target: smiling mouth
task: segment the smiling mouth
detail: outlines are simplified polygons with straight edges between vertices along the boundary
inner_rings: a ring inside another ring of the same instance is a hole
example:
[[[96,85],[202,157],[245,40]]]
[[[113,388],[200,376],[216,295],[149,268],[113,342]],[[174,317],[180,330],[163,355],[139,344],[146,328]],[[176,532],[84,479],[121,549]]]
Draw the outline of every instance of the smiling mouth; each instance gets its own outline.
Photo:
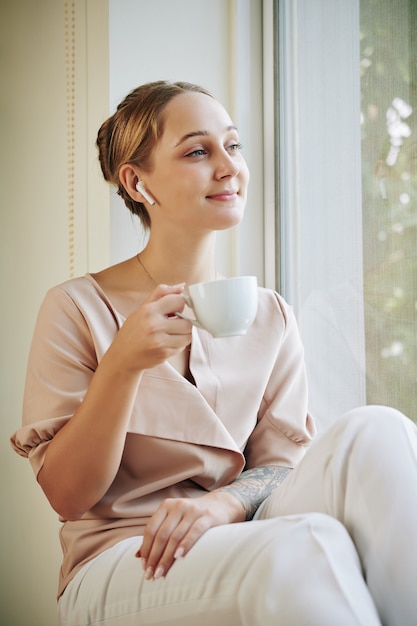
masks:
[[[216,200],[220,200],[224,201],[231,200],[237,197],[239,192],[235,191],[222,191],[224,192],[220,192],[207,196],[207,198]]]

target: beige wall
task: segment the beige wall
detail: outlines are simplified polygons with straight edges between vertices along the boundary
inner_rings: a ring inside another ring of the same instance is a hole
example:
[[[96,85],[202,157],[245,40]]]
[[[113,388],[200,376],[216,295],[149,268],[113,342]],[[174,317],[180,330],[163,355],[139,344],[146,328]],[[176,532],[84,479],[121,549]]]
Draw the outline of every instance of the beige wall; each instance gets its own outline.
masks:
[[[36,314],[41,300],[48,287],[69,277],[107,264],[109,229],[107,189],[98,176],[94,146],[94,132],[108,111],[107,4],[106,0],[2,0],[0,20],[2,57],[1,62],[1,177],[2,195],[0,231],[1,237],[1,363],[0,367],[1,427],[0,467],[2,506],[0,521],[1,558],[0,593],[0,623],[5,626],[53,626],[56,622],[55,595],[60,558],[57,519],[34,479],[29,463],[12,452],[8,442],[9,436],[19,424],[26,359]]]

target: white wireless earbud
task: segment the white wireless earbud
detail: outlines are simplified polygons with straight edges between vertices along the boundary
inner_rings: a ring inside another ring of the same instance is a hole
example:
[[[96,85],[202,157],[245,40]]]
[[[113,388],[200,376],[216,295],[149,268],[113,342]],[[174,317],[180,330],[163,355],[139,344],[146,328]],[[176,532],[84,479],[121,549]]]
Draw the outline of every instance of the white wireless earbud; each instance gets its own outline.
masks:
[[[155,201],[149,193],[145,189],[142,182],[138,181],[136,184],[136,190],[142,194],[145,199],[150,205],[154,205]]]

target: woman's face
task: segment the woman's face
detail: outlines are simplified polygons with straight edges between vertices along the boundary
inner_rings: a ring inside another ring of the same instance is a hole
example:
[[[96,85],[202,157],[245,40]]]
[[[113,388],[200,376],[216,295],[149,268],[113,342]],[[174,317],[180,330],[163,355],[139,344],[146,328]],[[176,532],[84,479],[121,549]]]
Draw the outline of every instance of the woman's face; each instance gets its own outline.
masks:
[[[157,227],[159,219],[165,225],[204,231],[210,231],[228,228],[240,222],[244,212],[249,174],[246,163],[241,153],[238,132],[226,111],[215,99],[198,92],[187,92],[173,98],[166,107],[164,131],[152,154],[152,169],[142,176],[145,186],[157,202],[151,209],[152,228]]]

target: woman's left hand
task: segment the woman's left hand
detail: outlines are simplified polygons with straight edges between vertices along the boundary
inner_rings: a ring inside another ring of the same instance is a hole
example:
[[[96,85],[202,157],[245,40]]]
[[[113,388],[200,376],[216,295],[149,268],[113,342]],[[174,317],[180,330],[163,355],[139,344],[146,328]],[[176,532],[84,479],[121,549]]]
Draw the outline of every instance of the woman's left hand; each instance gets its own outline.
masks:
[[[162,502],[149,521],[145,529],[142,546],[136,554],[137,557],[141,557],[146,579],[159,578],[166,575],[176,559],[185,555],[202,535],[211,527],[245,520],[245,511],[241,503],[232,495],[223,491],[216,491],[197,498],[189,498],[167,499]]]

